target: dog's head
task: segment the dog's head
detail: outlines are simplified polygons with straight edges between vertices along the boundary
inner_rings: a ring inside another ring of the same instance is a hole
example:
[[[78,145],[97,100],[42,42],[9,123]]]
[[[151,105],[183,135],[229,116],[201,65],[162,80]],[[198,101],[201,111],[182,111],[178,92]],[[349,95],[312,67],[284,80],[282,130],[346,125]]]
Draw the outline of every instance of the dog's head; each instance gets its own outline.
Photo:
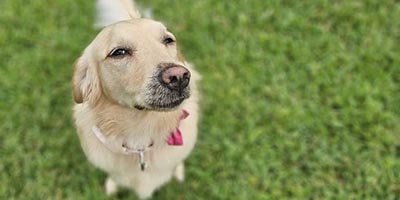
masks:
[[[191,74],[184,62],[179,56],[177,48],[176,40],[173,34],[167,31],[166,27],[161,23],[148,19],[132,19],[134,20],[123,21],[109,26],[102,30],[86,49],[83,54],[76,63],[73,81],[73,92],[75,103],[81,103],[86,101],[91,104],[95,104],[99,99],[104,98],[126,107],[141,109],[156,110],[170,110],[176,108],[188,97],[190,92],[189,85]]]

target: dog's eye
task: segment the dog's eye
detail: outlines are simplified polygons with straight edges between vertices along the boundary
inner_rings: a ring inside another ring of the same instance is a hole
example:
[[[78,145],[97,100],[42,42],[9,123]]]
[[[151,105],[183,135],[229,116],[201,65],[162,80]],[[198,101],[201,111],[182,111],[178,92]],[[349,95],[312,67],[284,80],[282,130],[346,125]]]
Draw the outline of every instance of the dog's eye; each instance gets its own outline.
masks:
[[[175,41],[172,37],[168,36],[163,39],[163,44],[165,45],[169,45],[175,43]]]
[[[108,57],[115,58],[122,58],[127,55],[131,55],[131,50],[126,48],[116,48],[112,50],[108,55]]]

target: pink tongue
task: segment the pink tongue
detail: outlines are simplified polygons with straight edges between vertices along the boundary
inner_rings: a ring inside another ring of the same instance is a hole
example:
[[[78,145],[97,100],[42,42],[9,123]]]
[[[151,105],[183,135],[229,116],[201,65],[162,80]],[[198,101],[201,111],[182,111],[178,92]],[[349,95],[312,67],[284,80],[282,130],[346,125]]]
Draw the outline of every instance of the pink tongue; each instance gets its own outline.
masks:
[[[176,129],[175,131],[171,133],[169,137],[167,143],[169,144],[167,145],[179,146],[183,145],[183,140],[181,132],[179,129]]]

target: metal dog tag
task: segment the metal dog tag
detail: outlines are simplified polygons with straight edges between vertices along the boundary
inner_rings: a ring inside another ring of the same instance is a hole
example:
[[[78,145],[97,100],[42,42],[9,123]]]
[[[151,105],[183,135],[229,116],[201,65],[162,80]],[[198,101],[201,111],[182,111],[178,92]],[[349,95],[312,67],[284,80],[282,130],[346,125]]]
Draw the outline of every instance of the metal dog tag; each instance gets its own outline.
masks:
[[[141,171],[144,171],[146,167],[147,167],[145,162],[144,159],[144,149],[140,149],[142,150],[138,150],[139,159],[139,163],[140,165]]]

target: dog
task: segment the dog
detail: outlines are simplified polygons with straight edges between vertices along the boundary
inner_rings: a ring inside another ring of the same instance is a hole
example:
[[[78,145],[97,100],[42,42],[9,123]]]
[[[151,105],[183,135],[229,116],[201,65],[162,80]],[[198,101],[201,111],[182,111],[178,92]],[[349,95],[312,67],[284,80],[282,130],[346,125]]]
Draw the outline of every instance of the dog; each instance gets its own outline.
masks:
[[[73,82],[73,97],[75,104],[73,108],[75,123],[83,152],[91,163],[108,174],[105,184],[105,190],[108,195],[115,194],[120,187],[133,189],[140,199],[150,198],[155,191],[174,177],[179,181],[184,181],[184,162],[194,147],[197,138],[198,106],[199,95],[196,84],[201,78],[192,65],[187,62],[178,50],[176,38],[162,23],[149,19],[141,18],[133,2],[125,0],[100,0],[98,4],[107,14],[102,16],[99,25],[107,25],[84,50],[74,67]]]

